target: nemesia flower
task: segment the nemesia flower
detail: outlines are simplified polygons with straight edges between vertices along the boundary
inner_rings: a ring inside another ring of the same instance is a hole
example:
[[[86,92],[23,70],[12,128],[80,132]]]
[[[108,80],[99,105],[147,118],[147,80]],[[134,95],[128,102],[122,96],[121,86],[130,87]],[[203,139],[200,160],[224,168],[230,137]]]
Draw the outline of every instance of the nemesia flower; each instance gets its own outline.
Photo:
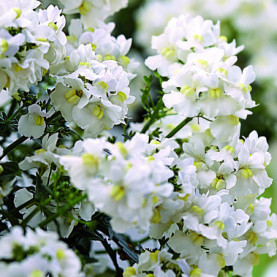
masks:
[[[65,274],[68,276],[81,276],[81,264],[79,259],[75,253],[70,249],[67,246],[64,242],[59,241],[56,233],[52,232],[46,232],[38,228],[34,231],[27,229],[25,236],[21,227],[14,227],[11,232],[3,235],[0,241],[1,248],[0,255],[1,259],[10,259],[12,262],[1,262],[2,274],[9,276],[43,276],[46,274],[50,273],[54,276]]]
[[[21,116],[21,117],[18,123],[18,129],[21,134],[28,137],[38,138],[43,135],[44,131],[45,131],[46,125],[44,118],[48,118],[52,115],[54,111],[53,110],[48,111],[47,113],[42,111],[41,110],[40,106],[36,104],[34,104],[28,107],[28,113],[25,115]]]

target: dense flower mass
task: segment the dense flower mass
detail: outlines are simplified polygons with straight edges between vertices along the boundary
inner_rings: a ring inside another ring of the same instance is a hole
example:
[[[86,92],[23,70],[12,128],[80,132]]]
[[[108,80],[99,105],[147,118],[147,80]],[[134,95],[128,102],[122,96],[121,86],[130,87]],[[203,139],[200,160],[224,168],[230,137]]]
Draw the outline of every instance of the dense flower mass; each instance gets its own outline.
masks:
[[[128,0],[96,0],[98,1],[90,0],[83,0],[85,1],[79,0],[75,1],[67,0],[59,0],[64,6],[64,12],[67,14],[81,13],[81,19],[83,23],[86,28],[94,27],[98,25],[102,22],[108,17],[127,5]]]
[[[0,89],[7,89],[12,96],[18,89],[29,91],[30,85],[35,84],[42,78],[49,68],[50,64],[58,62],[65,55],[65,49],[66,37],[62,30],[65,25],[65,17],[60,15],[61,11],[56,7],[50,6],[45,10],[39,10],[37,13],[34,9],[41,4],[37,1],[17,1],[9,1],[8,6],[4,1],[0,5],[2,13],[0,20],[0,52],[1,56],[0,71],[1,76]]]
[[[60,163],[68,170],[73,183],[79,189],[87,191],[89,200],[94,204],[96,208],[106,213],[112,217],[111,224],[116,231],[123,232],[133,227],[143,231],[148,230],[151,222],[157,222],[160,218],[158,210],[156,208],[163,200],[171,195],[173,189],[172,185],[168,183],[168,179],[174,176],[173,172],[167,167],[174,163],[173,150],[170,146],[170,142],[166,142],[162,145],[154,143],[148,143],[148,136],[137,134],[132,140],[128,141],[124,144],[121,142],[114,144],[109,143],[102,139],[94,140],[87,139],[83,143],[84,152],[79,156],[65,156],[60,159]]]
[[[25,235],[20,227],[14,227],[9,234],[4,235],[0,240],[0,254],[1,260],[0,267],[2,276],[30,276],[34,277],[41,276],[48,276],[45,274],[50,274],[53,276],[71,276],[73,277],[82,276],[80,271],[81,267],[80,261],[77,256],[72,250],[68,248],[66,244],[58,240],[57,234],[52,232],[46,232],[40,229],[33,231],[28,228]],[[4,262],[3,260],[9,260],[9,263]]]
[[[176,277],[251,276],[253,267],[258,264],[260,254],[276,255],[277,217],[270,209],[271,201],[262,194],[273,184],[266,170],[272,158],[265,137],[259,137],[256,130],[241,138],[241,119],[246,119],[256,105],[251,96],[252,84],[256,77],[252,65],[241,69],[237,64],[237,55],[245,48],[221,35],[219,23],[186,13],[168,20],[165,30],[152,38],[152,53],[144,63],[154,74],[144,77],[145,87],[141,89],[145,120],[141,123],[129,122],[128,105],[135,101],[131,84],[137,73],[138,62],[128,56],[132,41],[121,35],[115,37],[112,33],[116,24],[104,22],[108,17],[127,5],[127,0],[70,1],[62,0],[63,9],[49,5],[47,9],[38,9],[39,1],[14,0],[0,5],[3,12],[0,18],[0,89],[12,98],[0,115],[0,173],[1,177],[0,196],[0,274],[10,277],[90,277],[99,276]],[[209,0],[202,4],[202,9],[218,18],[223,18],[240,9],[243,1],[223,1]],[[172,1],[173,5],[160,13],[175,15],[176,3],[195,11],[198,1]],[[237,22],[245,27],[250,22],[245,16]],[[135,240],[132,235],[144,234],[144,239]],[[74,18],[66,26],[66,19],[73,14]],[[157,96],[151,95],[153,86],[158,92]],[[105,259],[110,256],[112,267]],[[156,8],[163,4],[154,2]],[[216,8],[221,5],[221,14]],[[151,246],[144,246],[146,240]]]

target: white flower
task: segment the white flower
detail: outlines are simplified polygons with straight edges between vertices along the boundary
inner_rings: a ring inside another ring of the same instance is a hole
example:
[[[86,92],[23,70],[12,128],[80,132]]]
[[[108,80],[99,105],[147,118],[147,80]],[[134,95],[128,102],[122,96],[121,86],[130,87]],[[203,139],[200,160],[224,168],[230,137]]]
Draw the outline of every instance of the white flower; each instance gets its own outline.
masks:
[[[50,96],[54,104],[56,109],[60,110],[65,119],[70,122],[73,122],[80,127],[85,130],[85,136],[90,137],[96,137],[104,130],[109,130],[115,125],[123,123],[128,110],[126,106],[134,101],[134,97],[130,95],[128,74],[115,61],[111,60],[100,62],[95,54],[92,50],[92,46],[88,44],[86,45],[80,45],[77,50],[72,51],[69,57],[59,66],[55,67],[52,73],[59,75],[57,79],[58,84],[56,88]],[[65,69],[63,65],[67,65]]]
[[[81,19],[85,26],[84,28],[95,27],[102,22],[108,17],[127,5],[128,0],[100,0],[96,1],[88,0],[83,1],[79,0],[73,2],[69,0],[60,0],[64,6],[64,12],[69,14],[76,13],[81,13]]]
[[[52,115],[54,111],[52,110],[48,111],[47,113],[42,111],[41,110],[40,106],[36,104],[32,105],[28,107],[28,112],[27,114],[20,117],[18,124],[18,129],[21,134],[27,137],[39,138],[39,137],[43,135],[44,131],[45,131],[46,125],[44,118],[48,118]]]
[[[81,276],[81,264],[79,259],[75,253],[70,249],[67,246],[64,242],[59,241],[56,233],[50,232],[46,232],[40,229],[33,231],[27,228],[26,235],[23,234],[23,230],[19,227],[13,227],[10,232],[1,237],[0,244],[0,255],[2,259],[4,258],[16,260],[16,262],[7,263],[4,272],[7,272],[8,276],[20,276],[24,277],[31,276],[42,276],[47,273],[51,273],[53,276],[57,276],[61,274],[65,274],[70,277]],[[17,256],[20,252],[23,256]]]

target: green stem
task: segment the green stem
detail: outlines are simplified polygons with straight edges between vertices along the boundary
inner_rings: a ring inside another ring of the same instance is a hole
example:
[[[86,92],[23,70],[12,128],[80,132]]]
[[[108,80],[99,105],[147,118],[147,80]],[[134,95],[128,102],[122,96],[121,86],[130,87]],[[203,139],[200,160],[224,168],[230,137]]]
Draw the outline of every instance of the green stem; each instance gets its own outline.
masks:
[[[33,198],[29,200],[17,207],[12,210],[11,209],[11,213],[13,213],[17,211],[19,212],[20,210],[30,205],[30,207],[34,205],[36,200]]]
[[[113,249],[112,248],[109,244],[106,239],[103,239],[101,242],[104,247],[106,251],[110,257],[113,263],[116,270],[116,277],[122,276],[123,271],[119,266],[117,260],[117,256],[115,250]],[[100,235],[99,232],[98,234]]]
[[[201,115],[197,116],[201,118],[202,118],[210,122],[213,122],[213,120],[207,118]]]
[[[141,244],[151,239],[149,238],[151,237],[146,236],[148,237],[145,237],[140,240],[133,242],[136,244]]]
[[[93,252],[96,254],[107,254],[107,251],[105,250],[97,250]],[[117,252],[119,249],[120,248],[113,248],[113,251]]]
[[[11,151],[19,145],[23,143],[24,141],[28,139],[27,137],[23,136],[21,136],[21,137],[12,143],[5,149],[4,148],[3,154],[0,158],[0,160],[4,157]]]
[[[17,102],[14,98],[12,102],[7,116],[9,117],[12,116],[12,115],[17,104]]]
[[[26,227],[26,226],[31,219],[40,211],[40,207],[38,206],[22,221],[21,225],[22,227]]]
[[[145,133],[155,121],[157,115],[160,109],[163,104],[163,102],[161,98],[157,103],[153,113],[149,120],[147,122],[144,126],[142,130],[141,129],[141,133]]]
[[[60,216],[60,215],[64,214],[73,207],[80,202],[86,198],[87,196],[88,195],[84,194],[77,198],[72,202],[60,209],[57,213],[53,214],[38,224],[39,227],[42,227],[46,225],[50,222],[54,220]]]
[[[7,122],[8,122],[12,120],[14,118],[21,112],[24,107],[23,105],[22,107],[21,107],[14,113],[8,118]]]
[[[172,137],[178,132],[187,124],[193,119],[193,117],[189,117],[184,120],[169,133],[166,137],[166,138],[170,138]]]
[[[42,209],[41,206],[46,206],[52,199],[53,198],[49,198],[47,199],[33,210],[26,218],[22,221],[21,226],[25,227],[32,218]]]

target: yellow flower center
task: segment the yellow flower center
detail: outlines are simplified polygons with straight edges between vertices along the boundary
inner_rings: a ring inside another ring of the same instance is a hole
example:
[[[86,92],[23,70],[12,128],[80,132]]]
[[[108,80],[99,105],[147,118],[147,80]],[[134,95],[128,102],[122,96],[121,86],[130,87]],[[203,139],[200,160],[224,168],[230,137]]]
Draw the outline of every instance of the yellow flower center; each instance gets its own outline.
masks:
[[[180,92],[186,96],[187,97],[193,96],[195,92],[196,91],[192,88],[186,85],[182,87],[180,91]]]
[[[124,144],[125,143],[119,142],[116,143],[116,144],[122,156],[125,157],[128,155],[128,152]]]
[[[161,55],[162,55],[167,59],[171,59],[175,57],[175,50],[171,49],[167,47],[163,48],[161,51]]]
[[[6,52],[8,49],[9,48],[7,40],[3,39],[0,39],[0,48],[1,52]]]
[[[109,88],[108,84],[106,82],[102,81],[98,82],[99,87],[103,88],[106,92]]]
[[[82,91],[76,92],[76,90],[75,89],[71,89],[67,91],[64,96],[67,100],[67,102],[74,105],[78,104],[79,100],[80,102],[80,97],[83,93]]]
[[[150,253],[150,258],[153,263],[157,263],[158,259],[158,256],[160,252],[161,251],[157,250],[153,253]]]
[[[124,197],[125,193],[124,188],[122,186],[116,185],[117,186],[113,186],[110,192],[110,196],[117,202],[121,200]]]
[[[14,19],[18,19],[21,15],[21,9],[19,8],[15,8],[11,9],[16,13],[16,18]]]
[[[222,68],[218,68],[217,71],[225,75],[226,76],[228,76],[228,71],[226,69]]]
[[[203,36],[196,34],[193,36],[193,38],[201,43],[203,42]]]
[[[83,1],[81,5],[79,7],[79,11],[81,15],[86,15],[91,9],[90,5],[88,1]]]
[[[116,98],[121,102],[125,102],[127,98],[126,94],[123,92],[121,91],[117,93]]]
[[[240,170],[241,176],[245,179],[253,177],[253,173],[251,169],[247,168],[246,169],[242,169]]]
[[[202,245],[204,241],[204,237],[195,232],[191,232],[189,235],[190,238],[195,245]]]
[[[153,210],[153,215],[151,219],[151,222],[155,224],[159,223],[161,218],[160,212],[159,212],[157,208],[156,208],[154,209]]]
[[[223,92],[221,88],[216,88],[214,89],[210,89],[209,91],[209,95],[212,99],[219,98],[223,95]]]
[[[123,277],[130,277],[136,275],[136,271],[135,268],[131,267],[127,267],[124,272],[123,275]]]
[[[66,258],[66,255],[63,249],[58,249],[56,252],[56,256],[58,260],[62,260]]]
[[[249,242],[254,245],[254,243],[255,245],[258,239],[257,235],[252,231],[249,232],[247,237]]]
[[[125,66],[129,66],[127,65],[131,62],[130,61],[129,57],[128,57],[124,55],[125,56],[121,56],[119,59],[120,63],[124,66],[127,67]]]
[[[225,228],[225,226],[223,222],[221,221],[216,221],[215,224],[219,229],[224,230]]]
[[[190,277],[201,277],[201,274],[202,272],[200,268],[194,268],[190,273]]]
[[[41,116],[37,114],[34,114],[34,121],[36,125],[41,126],[42,126],[44,122],[44,118]]]
[[[93,109],[93,115],[97,117],[98,119],[102,119],[104,115],[104,111],[102,110],[100,106],[96,105]]]
[[[229,145],[227,145],[222,149],[224,149],[232,154],[234,154],[235,151],[233,147]]]
[[[53,22],[49,22],[48,27],[49,27],[55,30],[56,32],[58,30],[58,26],[54,23]]]
[[[88,153],[84,153],[82,156],[82,161],[85,166],[93,167],[97,167],[99,162],[99,161],[98,157],[97,157],[93,155]]]
[[[44,277],[45,276],[43,272],[40,270],[34,270],[30,273],[30,277]]]
[[[204,210],[195,205],[191,207],[191,211],[198,215],[203,216],[204,212]]]
[[[218,254],[217,257],[217,261],[218,265],[222,268],[224,268],[226,264],[225,260],[222,254]]]

